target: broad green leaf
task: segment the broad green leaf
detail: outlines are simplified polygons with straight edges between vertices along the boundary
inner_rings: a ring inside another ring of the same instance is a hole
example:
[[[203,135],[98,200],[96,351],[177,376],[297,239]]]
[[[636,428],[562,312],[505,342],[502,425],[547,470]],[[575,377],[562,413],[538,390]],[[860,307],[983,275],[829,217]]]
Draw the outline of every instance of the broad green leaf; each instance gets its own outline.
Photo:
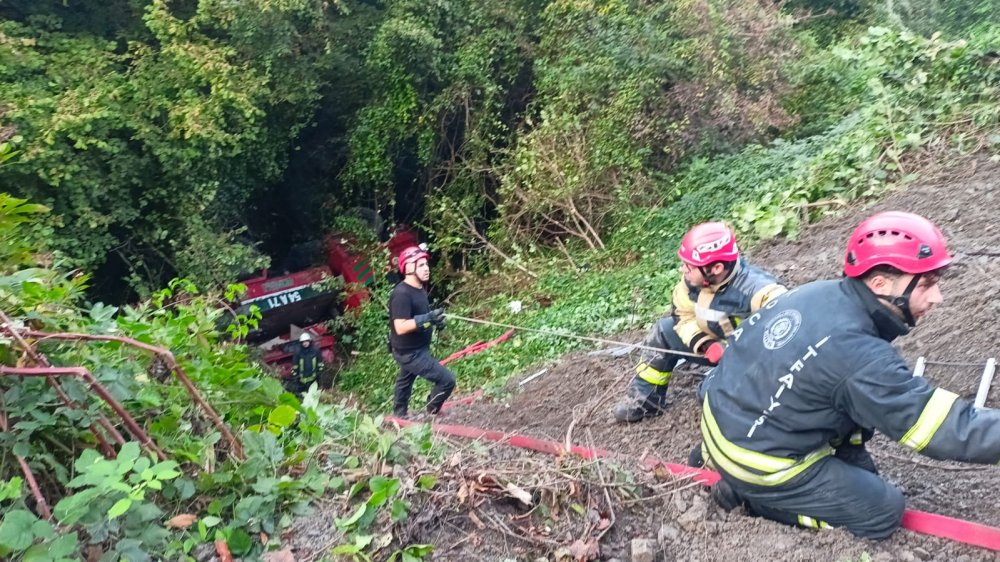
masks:
[[[347,518],[339,518],[335,519],[335,524],[338,528],[343,530],[348,528],[359,520],[365,513],[368,508],[368,504],[361,504],[351,516]]]
[[[253,546],[251,537],[247,532],[241,529],[231,529],[228,533],[228,544],[233,554],[239,556],[246,554]]]
[[[122,498],[115,503],[108,511],[107,515],[109,520],[116,518],[128,511],[134,501],[129,498]]]
[[[271,411],[268,417],[268,422],[276,426],[284,428],[292,425],[296,419],[298,412],[291,406],[284,404],[277,407]]]
[[[422,474],[418,479],[416,483],[418,488],[424,490],[430,490],[435,486],[438,479],[437,475],[431,474]]]
[[[48,544],[49,556],[54,559],[65,558],[71,557],[77,549],[78,541],[78,536],[76,532],[63,535],[57,538]]]
[[[37,519],[33,514],[25,510],[16,509],[7,512],[0,524],[0,544],[15,551],[27,549],[34,542],[34,535],[31,528]]]
[[[141,451],[138,443],[131,441],[123,445],[118,453],[116,460],[118,464],[116,472],[119,474],[124,474],[130,471],[134,465],[136,460],[139,458]]]
[[[408,512],[406,504],[401,500],[397,499],[392,502],[391,517],[394,522],[398,522],[404,520],[408,516]]]
[[[23,554],[22,559],[21,557],[22,562],[51,562],[56,558],[49,555],[49,547],[44,544],[36,544],[27,549]]]
[[[36,537],[45,540],[50,540],[55,537],[55,530],[52,524],[48,521],[39,518],[32,526],[31,532]]]
[[[0,501],[4,501],[10,499],[15,499],[21,497],[21,489],[23,481],[21,477],[14,477],[0,485]]]
[[[92,507],[91,502],[100,495],[99,491],[92,488],[65,497],[57,503],[54,509],[54,514],[61,524],[66,525],[73,525],[89,513]]]

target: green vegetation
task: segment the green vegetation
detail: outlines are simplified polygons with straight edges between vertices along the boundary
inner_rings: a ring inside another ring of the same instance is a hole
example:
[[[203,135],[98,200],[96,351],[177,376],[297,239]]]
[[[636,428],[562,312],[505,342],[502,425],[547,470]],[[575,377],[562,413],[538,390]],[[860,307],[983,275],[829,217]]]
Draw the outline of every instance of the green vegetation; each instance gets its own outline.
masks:
[[[469,1],[167,0],[11,0],[0,8],[0,310],[11,319],[8,330],[124,338],[167,348],[242,445],[242,454],[175,378],[163,358],[116,340],[2,339],[0,362],[7,370],[44,364],[86,368],[157,446],[115,443],[101,419],[118,416],[79,378],[61,376],[62,398],[44,377],[0,376],[4,428],[0,432],[0,556],[24,560],[75,559],[86,546],[101,546],[106,559],[185,558],[203,543],[224,539],[236,555],[251,557],[280,546],[280,531],[323,494],[340,493],[348,510],[335,520],[335,556],[420,560],[433,546],[395,543],[378,526],[401,521],[434,478],[410,485],[385,468],[441,455],[425,430],[384,434],[379,417],[322,402],[317,391],[298,401],[257,365],[253,350],[239,342],[256,318],[243,317],[225,334],[216,330],[223,304],[241,289],[225,285],[295,243],[334,229],[351,233],[376,264],[379,245],[349,209],[373,208],[387,221],[421,226],[437,257],[433,297],[453,313],[543,330],[606,335],[642,328],[663,311],[677,277],[674,251],[682,232],[703,219],[730,220],[746,241],[796,233],[803,224],[860,199],[915,182],[928,164],[995,151],[1000,144],[996,10],[991,0],[971,4],[801,0],[784,5],[710,0],[681,1],[565,0]],[[384,349],[388,287],[382,283],[359,313],[336,320],[353,361],[340,372],[337,391],[355,393],[366,407],[385,408],[396,366]],[[574,340],[525,332],[456,366],[461,389],[500,388],[508,377],[582,346]],[[438,338],[436,352],[447,353],[500,335],[504,329],[452,321]],[[46,521],[19,460],[25,461],[54,514]]]
[[[277,380],[254,365],[247,346],[225,342],[215,329],[222,301],[184,281],[175,282],[144,304],[120,309],[82,301],[86,277],[36,263],[40,243],[29,227],[45,209],[5,195],[0,198],[0,307],[11,320],[0,354],[3,365],[39,364],[30,353],[42,353],[51,365],[87,368],[102,386],[147,433],[162,454],[133,440],[120,446],[115,457],[105,458],[98,438],[113,442],[109,433],[99,428],[103,417],[124,430],[119,418],[82,379],[58,377],[65,401],[45,378],[2,376],[3,418],[0,499],[0,556],[11,560],[76,560],[79,550],[95,544],[103,560],[186,559],[200,543],[222,539],[236,556],[258,556],[266,544],[280,546],[279,532],[323,493],[349,492],[347,497],[366,501],[346,530],[362,530],[378,517],[406,518],[405,496],[395,493],[400,482],[380,476],[380,467],[435,452],[427,431],[383,432],[379,419],[339,407],[319,403],[317,392],[308,393],[302,403],[283,391]],[[142,343],[166,346],[227,426],[237,432],[243,451],[237,450],[160,361],[119,342],[56,340],[20,344],[8,335],[31,329],[39,332],[132,338]],[[50,502],[54,520],[44,520],[20,464],[21,459],[34,475],[42,495]],[[423,545],[396,545],[401,552],[425,552]],[[232,332],[240,332],[246,324],[237,323]],[[345,470],[355,475],[346,482]]]
[[[1000,106],[995,102],[1000,74],[990,55],[1000,44],[997,33],[982,34],[970,41],[923,37],[906,31],[875,27],[805,61],[815,95],[810,98],[805,88],[797,95],[832,110],[837,99],[837,123],[819,134],[798,138],[780,139],[766,145],[750,145],[734,155],[692,159],[680,171],[658,183],[657,192],[664,204],[655,208],[622,207],[617,229],[611,232],[605,250],[578,251],[570,257],[534,244],[516,247],[513,257],[540,275],[537,282],[507,268],[508,282],[496,281],[449,310],[463,316],[489,316],[493,321],[578,334],[612,334],[646,325],[668,305],[671,285],[677,281],[674,251],[681,236],[694,223],[721,218],[733,222],[746,241],[783,235],[794,236],[802,222],[834,211],[851,201],[871,196],[918,179],[923,164],[987,150],[994,153],[999,142]],[[459,382],[468,390],[519,372],[534,363],[554,358],[580,345],[572,340],[522,333],[514,341],[462,362]],[[375,404],[386,403],[395,367],[373,339],[353,368],[341,378],[345,389],[362,391]],[[499,335],[501,329],[452,324],[438,342],[438,350],[451,350]],[[524,300],[525,311],[514,317],[506,304],[513,300]],[[493,286],[527,287],[531,289],[491,291]],[[378,322],[384,322],[384,311],[378,311]],[[373,335],[383,328],[370,325]]]

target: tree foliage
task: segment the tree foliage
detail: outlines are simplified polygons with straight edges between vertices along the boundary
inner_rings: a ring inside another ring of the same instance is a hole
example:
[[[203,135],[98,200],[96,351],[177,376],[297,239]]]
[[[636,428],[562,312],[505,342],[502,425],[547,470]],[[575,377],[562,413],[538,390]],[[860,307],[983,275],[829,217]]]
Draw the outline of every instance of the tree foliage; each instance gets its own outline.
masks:
[[[109,276],[120,271],[132,278],[134,288],[150,290],[179,272],[203,282],[216,282],[260,264],[263,257],[236,237],[245,221],[240,209],[252,193],[281,175],[289,144],[316,107],[318,83],[315,71],[329,44],[323,32],[328,17],[326,4],[317,0],[230,2],[203,0],[195,6],[152,0],[141,9],[141,24],[108,38],[55,15],[39,13],[0,24],[2,56],[0,94],[7,105],[6,121],[14,127],[25,149],[18,163],[3,170],[2,179],[16,193],[51,206],[57,223],[53,247],[89,271],[105,267]],[[111,3],[103,14],[122,7]]]

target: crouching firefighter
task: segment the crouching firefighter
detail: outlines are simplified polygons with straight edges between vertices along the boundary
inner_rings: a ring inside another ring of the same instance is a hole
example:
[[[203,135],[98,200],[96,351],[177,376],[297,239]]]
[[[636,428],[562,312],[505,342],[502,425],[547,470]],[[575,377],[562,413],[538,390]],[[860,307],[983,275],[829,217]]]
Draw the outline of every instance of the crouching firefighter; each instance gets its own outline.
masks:
[[[702,354],[704,358],[688,359],[698,364],[715,365],[723,354],[725,338],[738,326],[740,321],[786,290],[773,276],[748,264],[741,258],[733,231],[723,222],[708,222],[694,227],[684,237],[677,253],[681,261],[682,279],[673,290],[671,315],[659,320],[647,335],[643,345],[660,349]],[[648,417],[660,415],[667,405],[666,392],[674,368],[681,356],[643,349],[640,363],[635,368],[635,376],[626,396],[612,411],[616,419],[623,422],[636,422]]]
[[[416,245],[403,250],[398,257],[399,269],[405,278],[395,286],[390,296],[389,342],[392,355],[400,369],[396,380],[394,394],[394,415],[406,419],[413,385],[418,376],[434,383],[425,407],[427,413],[433,415],[439,414],[442,406],[454,390],[456,383],[455,375],[430,354],[430,346],[434,328],[443,329],[445,325],[444,309],[430,309],[425,284],[429,281],[430,271],[427,252]]]
[[[951,260],[943,234],[928,220],[910,213],[884,212],[863,221],[848,239],[842,279],[812,282],[788,293],[742,323],[716,371],[704,399],[701,426],[703,441],[699,451],[692,451],[692,465],[702,461],[722,474],[712,496],[727,510],[742,502],[751,514],[812,528],[841,527],[862,538],[886,538],[899,527],[904,509],[903,493],[879,477],[864,443],[876,430],[907,447],[935,458],[994,464],[1000,460],[1000,411],[975,408],[952,392],[933,387],[924,377],[915,377],[889,342],[909,331],[942,297],[938,282]]]

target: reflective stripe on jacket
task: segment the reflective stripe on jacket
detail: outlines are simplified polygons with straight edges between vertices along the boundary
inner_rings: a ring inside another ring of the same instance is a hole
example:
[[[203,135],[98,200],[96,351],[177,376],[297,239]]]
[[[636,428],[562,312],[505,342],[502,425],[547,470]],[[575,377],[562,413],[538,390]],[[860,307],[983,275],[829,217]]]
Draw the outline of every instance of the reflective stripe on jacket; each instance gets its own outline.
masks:
[[[302,349],[295,355],[293,367],[295,377],[303,384],[309,384],[315,381],[323,366],[322,360],[318,351],[309,351]]]
[[[703,439],[713,465],[737,479],[760,485],[781,485],[833,451],[831,447],[854,441],[874,428],[906,446],[936,458],[996,464],[1000,458],[1000,411],[979,410],[949,391],[932,387],[924,377],[915,377],[889,342],[909,331],[906,325],[876,298],[861,281],[847,278],[836,281],[821,281],[802,286],[765,305],[762,311],[747,318],[733,333],[729,347],[706,394],[702,423]]]
[[[771,274],[747,264],[741,259],[726,280],[719,284],[701,288],[690,288],[683,279],[675,286],[672,296],[672,315],[675,320],[675,331],[682,341],[696,353],[702,353],[711,342],[727,338],[744,318],[748,317],[769,301],[787,291]]]

